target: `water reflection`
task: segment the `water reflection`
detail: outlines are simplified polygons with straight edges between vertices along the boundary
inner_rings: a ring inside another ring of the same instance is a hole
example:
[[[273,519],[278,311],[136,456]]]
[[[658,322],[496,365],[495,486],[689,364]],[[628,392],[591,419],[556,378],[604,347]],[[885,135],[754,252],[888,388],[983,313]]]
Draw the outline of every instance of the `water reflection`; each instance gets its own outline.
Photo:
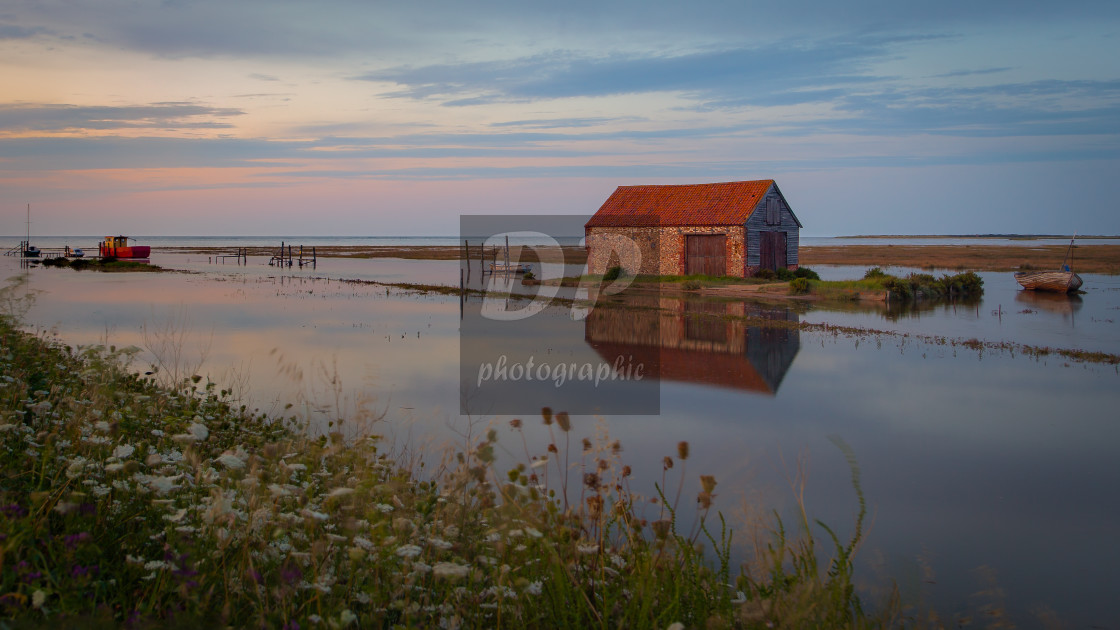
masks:
[[[608,363],[613,364],[620,359],[643,363],[654,377],[667,380],[716,386],[774,395],[800,349],[800,332],[795,326],[799,316],[788,309],[738,302],[716,302],[667,298],[634,299],[626,308],[602,307],[593,309],[585,321],[585,341]]]
[[[1070,318],[1082,307],[1083,301],[1080,295],[1072,294],[1045,293],[1041,292],[1024,290],[1017,293],[1015,297],[1017,304],[1033,311],[1044,311],[1060,315],[1065,319]]]

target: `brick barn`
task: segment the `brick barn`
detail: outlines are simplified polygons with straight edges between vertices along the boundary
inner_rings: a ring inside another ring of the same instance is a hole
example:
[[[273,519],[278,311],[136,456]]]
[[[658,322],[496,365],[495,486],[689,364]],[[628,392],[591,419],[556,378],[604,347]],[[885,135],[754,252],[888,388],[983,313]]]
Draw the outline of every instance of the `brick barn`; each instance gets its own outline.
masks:
[[[619,186],[585,225],[586,245],[588,249],[588,273],[601,274],[616,265],[631,273],[670,275],[752,276],[762,269],[796,269],[798,265],[799,230],[801,226],[773,179],[709,184]]]

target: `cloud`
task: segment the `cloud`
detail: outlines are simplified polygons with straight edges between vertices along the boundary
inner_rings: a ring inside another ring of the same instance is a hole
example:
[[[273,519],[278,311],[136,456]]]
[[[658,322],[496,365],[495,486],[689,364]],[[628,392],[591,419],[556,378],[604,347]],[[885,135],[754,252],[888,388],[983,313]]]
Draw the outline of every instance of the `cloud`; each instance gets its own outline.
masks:
[[[161,130],[178,129],[207,129],[230,128],[232,124],[218,120],[244,114],[240,109],[212,107],[182,102],[164,102],[138,106],[81,106],[66,104],[0,104],[0,130],[10,132],[55,132],[88,130],[157,129]]]
[[[579,97],[594,97],[661,92],[679,92],[693,95],[699,100],[712,100],[749,102],[752,96],[879,80],[868,73],[871,63],[886,58],[895,45],[928,39],[932,36],[863,36],[806,43],[787,41],[774,45],[711,50],[672,55],[628,54],[591,55],[569,51],[556,51],[508,60],[396,67],[372,71],[353,77],[357,80],[394,83],[402,87],[391,96],[418,99],[438,99],[446,105],[457,106],[504,102],[520,102]]]
[[[49,29],[42,27],[24,27],[16,24],[4,23],[0,23],[0,40],[28,39],[38,35],[51,33]]]

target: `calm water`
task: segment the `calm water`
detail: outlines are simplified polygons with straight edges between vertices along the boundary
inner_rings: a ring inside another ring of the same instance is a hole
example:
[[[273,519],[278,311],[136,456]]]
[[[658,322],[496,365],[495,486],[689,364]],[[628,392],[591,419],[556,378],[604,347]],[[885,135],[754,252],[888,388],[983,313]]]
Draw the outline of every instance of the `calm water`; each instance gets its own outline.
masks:
[[[155,247],[227,247],[232,250],[238,247],[279,246],[281,241],[297,245],[322,247],[327,246],[457,246],[462,244],[462,238],[457,236],[141,236],[134,239],[137,244]],[[809,246],[878,245],[1009,245],[1019,246],[1046,245],[1067,245],[1069,238],[972,238],[838,237],[822,237],[801,235],[800,243]],[[59,249],[67,245],[94,252],[104,235],[44,236],[32,235],[31,242],[42,249]],[[0,236],[0,247],[4,250],[17,246],[27,236]],[[1120,245],[1120,237],[1112,238],[1084,239],[1081,244],[1108,245]],[[578,245],[582,234],[557,238],[562,245]],[[511,243],[533,242],[532,239],[513,237]],[[471,238],[472,243],[478,242],[479,238]]]
[[[987,293],[980,303],[945,305],[901,314],[861,308],[843,312],[690,302],[659,313],[601,310],[574,322],[563,308],[542,315],[557,320],[552,333],[582,356],[656,356],[659,360],[660,414],[574,417],[573,442],[603,430],[623,443],[623,461],[633,467],[635,488],[648,495],[662,478],[661,460],[683,439],[691,442],[683,504],[699,489],[697,474],[713,474],[719,481],[717,505],[737,524],[773,508],[789,516],[795,506],[789,483],[801,459],[808,469],[805,499],[811,515],[849,534],[857,507],[850,474],[835,438],[850,446],[857,459],[873,522],[859,558],[862,579],[871,585],[882,574],[897,579],[906,599],[922,598],[947,615],[1001,603],[1024,626],[1039,625],[1031,610],[1051,610],[1073,627],[1116,627],[1114,570],[1120,563],[1115,523],[1120,522],[1120,468],[1115,462],[1120,376],[1115,366],[1073,363],[1055,356],[1037,359],[937,342],[941,337],[1120,352],[1120,280],[1085,274],[1086,294],[1075,300],[1047,300],[1021,295],[1009,274],[983,274]],[[209,264],[199,257],[180,256],[157,262],[202,272],[191,274],[104,274],[21,268],[13,257],[0,260],[5,277],[23,276],[34,298],[24,316],[30,326],[55,332],[68,343],[112,342],[158,349],[164,341],[181,339],[183,374],[199,367],[267,411],[289,404],[319,421],[367,412],[386,414],[381,430],[399,447],[458,443],[470,424],[497,423],[509,465],[524,458],[520,438],[505,428],[508,419],[460,416],[460,304],[457,298],[340,282],[340,277],[453,284],[459,279],[456,261],[326,260],[314,270],[280,272],[252,258],[248,267]],[[851,335],[747,325],[720,315],[840,324],[888,332]],[[532,453],[543,453],[548,433],[526,414],[526,433]],[[828,268],[824,276],[859,277],[863,269]],[[975,595],[994,584],[1006,594],[1001,601]],[[534,403],[564,409],[563,400]],[[330,386],[333,374],[341,376],[341,389]]]

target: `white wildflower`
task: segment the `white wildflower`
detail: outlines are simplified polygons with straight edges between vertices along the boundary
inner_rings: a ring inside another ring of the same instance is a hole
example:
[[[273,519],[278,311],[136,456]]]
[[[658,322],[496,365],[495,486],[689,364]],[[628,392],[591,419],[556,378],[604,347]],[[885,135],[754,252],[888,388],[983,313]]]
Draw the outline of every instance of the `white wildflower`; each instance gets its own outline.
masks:
[[[303,471],[307,470],[307,466],[303,464],[299,463],[293,464],[285,464],[288,469],[294,471]]]
[[[357,616],[352,612],[348,609],[344,609],[340,614],[339,619],[340,624],[345,627],[357,621]]]
[[[48,411],[52,408],[52,404],[48,401],[41,401],[41,402],[28,406],[30,410],[37,414],[41,414],[46,411]]]
[[[144,569],[150,571],[167,569],[173,566],[161,560],[152,560],[144,564]]]
[[[245,462],[235,455],[228,453],[224,453],[218,457],[216,461],[217,461],[229,469],[239,469],[245,467]]]
[[[116,463],[112,463],[114,464],[109,464],[105,466],[105,473],[114,473],[119,471],[124,468],[124,464]]]
[[[98,430],[104,432],[109,432],[111,428],[109,422],[101,420],[95,423],[94,427]]]
[[[397,555],[404,558],[415,558],[422,552],[422,548],[415,545],[403,545],[396,550]]]
[[[313,614],[308,617],[308,618],[312,623],[317,624],[322,622],[322,618],[319,615]]]
[[[539,581],[534,581],[525,586],[523,590],[527,594],[536,596],[542,594],[542,582],[538,580]]]
[[[544,466],[548,464],[549,459],[546,457],[541,457],[535,461],[529,466],[532,468],[539,468]]]
[[[36,590],[32,595],[32,603],[34,608],[37,609],[41,608],[46,601],[47,595],[44,591],[40,590]]]
[[[329,498],[334,498],[348,495],[354,493],[354,489],[347,487],[339,487],[332,490],[327,496]]]
[[[441,550],[445,550],[449,549],[453,546],[450,542],[443,540],[439,538],[430,538],[428,541],[431,546],[437,549]]]
[[[530,537],[535,538],[540,538],[544,535],[540,531],[532,527],[525,527],[525,533],[529,535]]]
[[[152,429],[151,432],[152,435],[157,437],[161,437],[165,435],[165,432],[159,429]]]
[[[175,482],[183,475],[178,475],[171,477],[166,476],[152,477],[148,478],[147,483],[148,487],[160,494],[165,494],[178,487],[178,486]]]
[[[197,441],[205,441],[209,435],[209,430],[205,425],[195,422],[188,427],[188,431]]]
[[[598,553],[600,547],[596,544],[590,544],[586,545],[578,545],[577,550],[580,554],[589,555]]]
[[[277,484],[270,484],[268,488],[271,494],[276,497],[291,495],[290,491],[283,487]]]
[[[11,423],[5,424],[0,424],[0,433],[6,432],[15,429],[18,425]]]
[[[163,518],[173,523],[177,523],[183,520],[186,515],[188,511],[187,508],[182,508],[172,515],[164,515]]]
[[[378,510],[383,513],[387,513],[392,512],[395,508],[391,505],[382,503],[374,504],[374,508]]]
[[[145,459],[145,465],[154,467],[162,463],[162,456],[158,453],[150,453]]]
[[[685,630],[685,625],[680,622],[675,622],[668,626],[665,630]]]
[[[455,579],[467,576],[471,567],[450,562],[438,562],[432,568],[432,575],[438,578]]]
[[[301,511],[301,515],[312,518],[319,521],[326,521],[331,517],[327,514],[308,509],[304,509],[306,510]]]
[[[135,451],[135,447],[127,444],[123,444],[116,447],[113,451],[112,456],[120,459],[124,459],[128,457]]]
[[[67,478],[73,479],[82,474],[85,468],[87,461],[84,457],[78,456],[71,460],[66,471]]]

